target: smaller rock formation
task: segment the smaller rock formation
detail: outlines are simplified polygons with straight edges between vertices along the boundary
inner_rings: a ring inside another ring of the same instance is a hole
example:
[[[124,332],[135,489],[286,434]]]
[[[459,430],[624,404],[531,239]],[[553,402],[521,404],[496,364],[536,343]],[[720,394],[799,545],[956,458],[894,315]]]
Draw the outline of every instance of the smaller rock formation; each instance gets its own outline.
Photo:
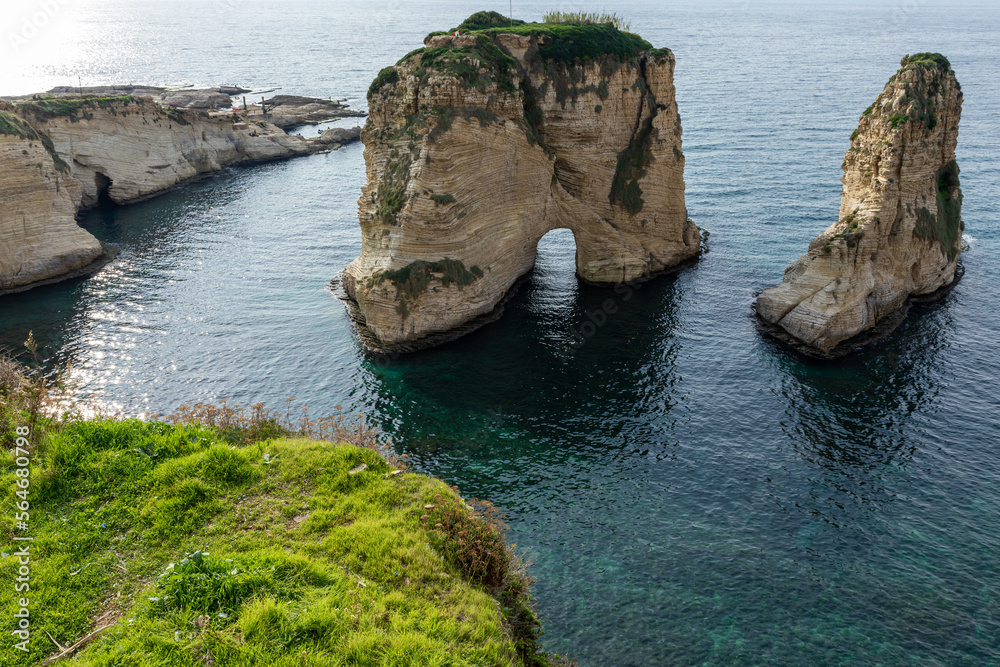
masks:
[[[962,230],[959,170],[955,156],[963,93],[947,59],[939,54],[923,53],[903,58],[901,67],[861,118],[843,162],[843,191],[839,220],[810,243],[809,251],[786,269],[783,284],[764,290],[756,301],[756,314],[764,330],[810,355],[829,358],[845,354],[858,346],[883,337],[901,323],[912,301],[936,298],[951,289],[961,274],[959,264]]]
[[[317,144],[328,145],[331,149],[335,149],[347,143],[352,143],[360,140],[362,129],[359,125],[352,128],[331,128],[324,131],[314,140]]]
[[[364,112],[353,110],[341,101],[286,95],[278,95],[264,101],[266,110],[265,117],[267,121],[283,129],[305,125],[312,125],[341,118],[364,116]]]
[[[69,175],[69,166],[55,154],[50,144],[27,123],[10,111],[10,105],[0,102],[0,295],[25,289],[58,276],[64,276],[84,270],[102,257],[102,248],[97,239],[76,224],[75,217],[81,196],[80,184]]]

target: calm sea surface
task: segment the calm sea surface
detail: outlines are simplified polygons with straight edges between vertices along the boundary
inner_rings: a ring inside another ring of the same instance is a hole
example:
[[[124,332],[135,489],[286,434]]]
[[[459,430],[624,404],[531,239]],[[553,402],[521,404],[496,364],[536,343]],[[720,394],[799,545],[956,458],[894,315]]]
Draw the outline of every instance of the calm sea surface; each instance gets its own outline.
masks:
[[[47,355],[75,366],[90,394],[131,414],[167,412],[191,400],[263,401],[277,408],[290,395],[316,415],[342,405],[377,422],[419,469],[458,485],[465,495],[491,499],[508,513],[513,541],[530,552],[547,649],[574,655],[582,665],[1000,665],[1000,148],[998,142],[1000,6],[916,0],[886,3],[606,2],[597,4],[513,2],[515,16],[537,20],[542,9],[603,9],[625,15],[637,33],[675,51],[690,215],[711,233],[711,251],[697,267],[646,284],[626,301],[611,290],[583,286],[573,277],[573,235],[555,231],[542,241],[536,272],[499,322],[446,347],[382,364],[362,354],[342,305],[324,287],[361,249],[355,204],[365,177],[361,145],[288,162],[234,170],[132,206],[94,211],[84,227],[123,250],[119,258],[96,277],[47,287],[0,300],[0,344],[16,348],[32,329]],[[754,291],[779,281],[783,270],[838,214],[842,157],[860,113],[872,102],[905,53],[937,50],[949,56],[966,95],[958,150],[970,251],[964,257],[967,277],[944,303],[916,311],[890,342],[835,363],[810,362],[759,336],[749,315]],[[427,31],[452,27],[478,8],[506,11],[507,2],[93,1],[61,0],[57,13],[14,53],[9,36],[41,5],[23,1],[5,17],[0,94],[24,93],[68,83],[241,84],[260,90],[350,98],[360,108],[375,72],[419,45]],[[582,347],[571,345],[589,315],[608,297],[620,306]]]

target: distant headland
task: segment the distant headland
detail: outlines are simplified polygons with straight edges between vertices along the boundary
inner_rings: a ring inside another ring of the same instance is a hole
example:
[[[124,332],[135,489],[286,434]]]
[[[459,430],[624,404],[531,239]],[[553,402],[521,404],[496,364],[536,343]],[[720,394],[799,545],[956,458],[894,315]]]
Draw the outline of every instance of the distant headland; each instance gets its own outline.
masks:
[[[333,150],[360,137],[360,128],[333,128],[311,138],[288,134],[285,129],[364,114],[338,100],[280,95],[252,104],[245,99],[249,89],[234,87],[171,90],[148,86],[102,86],[86,88],[59,87],[42,94],[0,99],[0,291],[1,295],[96,271],[113,258],[114,252],[76,224],[77,216],[104,201],[122,205],[148,198],[176,185],[234,165],[256,163]]]

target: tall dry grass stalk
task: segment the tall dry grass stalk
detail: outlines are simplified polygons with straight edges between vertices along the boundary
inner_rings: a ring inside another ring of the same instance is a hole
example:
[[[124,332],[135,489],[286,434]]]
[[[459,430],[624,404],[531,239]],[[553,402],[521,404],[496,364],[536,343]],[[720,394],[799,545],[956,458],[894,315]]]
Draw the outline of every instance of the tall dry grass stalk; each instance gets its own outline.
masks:
[[[175,424],[195,424],[217,429],[224,438],[233,443],[245,443],[280,437],[301,437],[330,442],[344,442],[374,450],[389,462],[402,470],[410,467],[392,449],[390,439],[384,438],[378,428],[369,424],[364,414],[353,416],[345,415],[341,406],[334,406],[334,414],[312,419],[306,406],[293,415],[292,403],[295,398],[289,397],[283,412],[265,407],[261,402],[245,407],[222,398],[218,404],[200,402],[182,405],[171,415],[148,415],[151,420],[160,419]],[[85,418],[102,419],[120,419],[126,416],[119,413],[109,413],[105,407],[82,399],[69,364],[46,374],[39,359],[34,334],[30,334],[24,346],[30,359],[26,364],[8,352],[0,352],[0,444],[8,448],[14,446],[17,426],[30,426],[32,444],[41,445],[45,432],[59,428],[67,423]]]
[[[36,446],[44,441],[42,437],[45,431],[81,417],[84,407],[83,402],[76,398],[78,393],[72,382],[72,366],[56,367],[54,372],[47,374],[39,361],[37,344],[32,331],[24,344],[30,358],[27,363],[21,361],[9,352],[0,352],[0,442],[5,447],[12,446],[16,437],[14,429],[20,426],[29,426],[31,433],[30,439]]]
[[[399,455],[391,448],[391,440],[384,437],[378,428],[369,424],[364,414],[353,416],[345,415],[341,406],[334,406],[335,413],[314,419],[310,417],[308,406],[301,407],[297,413],[292,410],[293,397],[288,397],[284,412],[268,408],[261,402],[245,406],[229,403],[227,399],[221,399],[218,404],[200,402],[182,405],[172,414],[163,417],[164,421],[175,424],[196,424],[215,428],[232,441],[252,442],[270,438],[291,436],[338,443],[343,442],[374,450],[392,464],[400,468],[408,467]]]
[[[610,24],[617,29],[624,32],[631,32],[630,25],[626,20],[615,13],[599,12],[571,12],[549,11],[543,16],[543,23],[552,23],[578,25]]]

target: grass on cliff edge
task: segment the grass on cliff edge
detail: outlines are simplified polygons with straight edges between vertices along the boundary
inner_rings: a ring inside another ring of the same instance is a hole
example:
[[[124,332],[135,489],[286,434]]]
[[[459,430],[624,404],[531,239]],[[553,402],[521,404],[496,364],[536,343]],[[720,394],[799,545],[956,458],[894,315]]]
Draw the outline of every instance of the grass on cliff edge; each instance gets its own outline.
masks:
[[[507,543],[493,510],[475,512],[440,480],[408,472],[397,473],[374,449],[298,438],[249,439],[247,433],[193,424],[94,419],[54,423],[39,415],[31,396],[12,407],[11,392],[0,385],[1,495],[5,510],[0,526],[5,553],[24,543],[13,542],[14,535],[31,535],[29,604],[31,636],[27,655],[13,648],[17,606],[12,592],[0,601],[4,644],[0,649],[0,665],[37,664],[102,628],[66,665],[473,665],[550,664],[538,650],[539,625],[531,607],[528,577]],[[28,531],[17,530],[14,514],[18,486],[11,430],[19,422],[52,429],[34,445],[30,468]],[[6,553],[0,560],[0,579],[13,583],[20,564]]]
[[[117,103],[134,101],[132,97],[128,95],[121,96],[89,97],[72,97],[48,98],[18,102],[17,106],[23,110],[30,111],[42,117],[71,116],[81,108],[94,107],[110,107]]]

